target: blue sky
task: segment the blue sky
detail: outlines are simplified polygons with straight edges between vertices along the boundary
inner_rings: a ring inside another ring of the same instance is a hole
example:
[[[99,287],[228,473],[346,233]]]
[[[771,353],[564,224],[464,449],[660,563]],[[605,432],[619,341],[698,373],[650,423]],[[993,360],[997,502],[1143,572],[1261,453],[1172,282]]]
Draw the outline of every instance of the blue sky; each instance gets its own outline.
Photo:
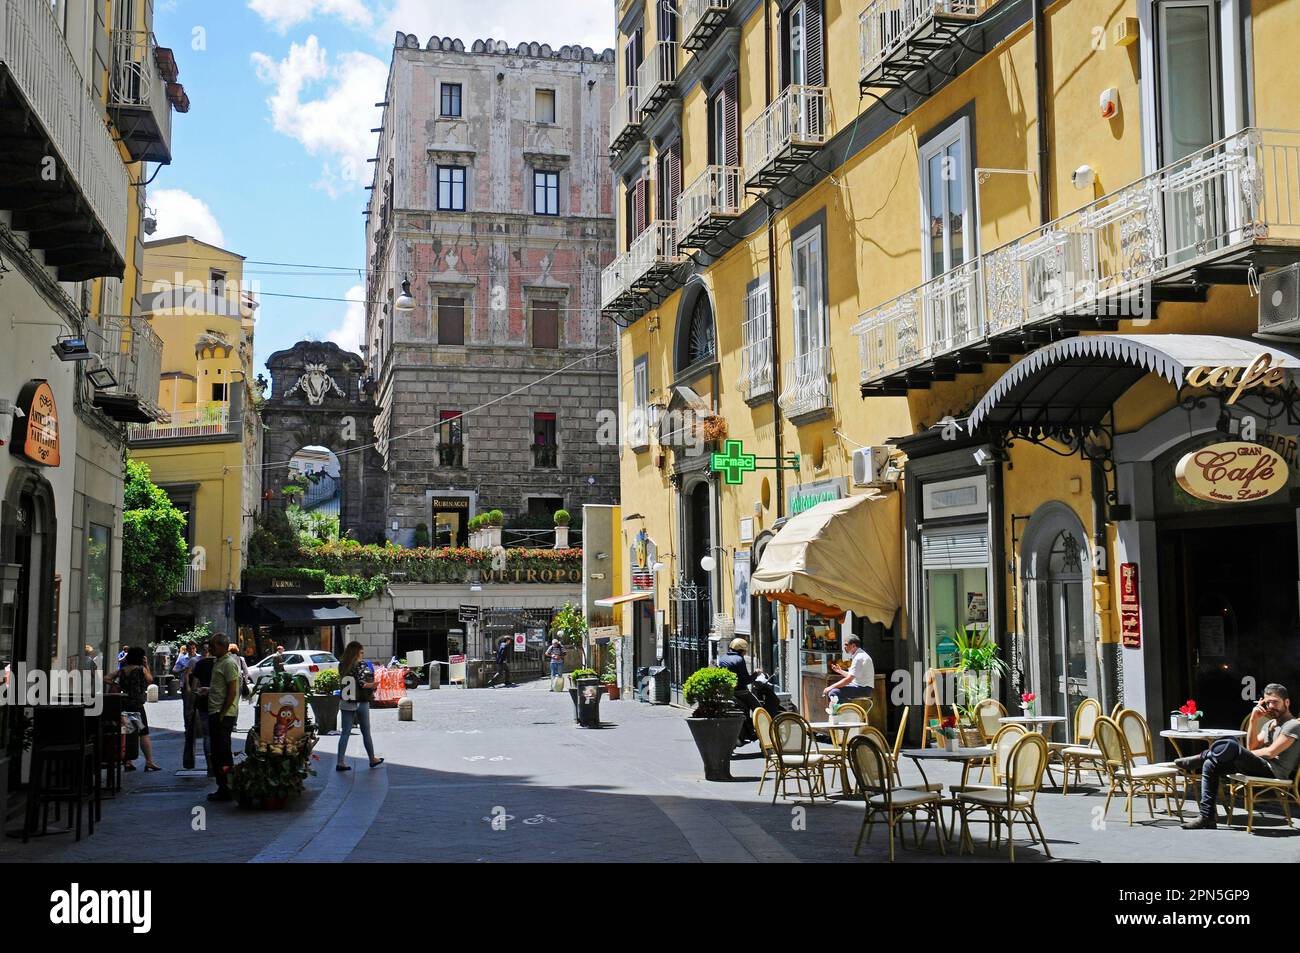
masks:
[[[615,0],[564,0],[561,5],[525,0],[160,0],[154,14],[158,44],[173,48],[192,107],[189,113],[173,115],[173,163],[161,169],[149,188],[147,202],[158,218],[157,238],[189,233],[246,257],[246,277],[260,294],[255,350],[259,371],[267,356],[304,338],[332,340],[353,349],[360,337],[361,308],[341,300],[295,300],[278,294],[360,300],[364,283],[364,210],[372,166],[364,160],[374,155],[376,125],[395,31],[416,33],[424,44],[430,35],[543,42],[556,46],[578,43],[600,50],[612,44]],[[283,267],[256,262],[286,262],[339,267],[335,270]]]

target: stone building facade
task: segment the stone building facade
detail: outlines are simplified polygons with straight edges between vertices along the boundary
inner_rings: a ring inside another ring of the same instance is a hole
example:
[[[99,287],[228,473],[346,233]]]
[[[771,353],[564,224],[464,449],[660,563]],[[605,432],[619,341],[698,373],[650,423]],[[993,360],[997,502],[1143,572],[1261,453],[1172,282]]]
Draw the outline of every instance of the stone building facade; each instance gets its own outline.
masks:
[[[410,544],[423,523],[434,543],[463,542],[468,518],[491,507],[505,510],[509,522],[546,521],[560,505],[577,514],[583,504],[617,500],[617,449],[614,440],[598,441],[599,412],[618,410],[613,327],[600,316],[600,271],[615,253],[611,182],[607,167],[607,119],[613,95],[613,52],[542,45],[432,38],[423,48],[415,36],[398,33],[393,54],[367,223],[368,283],[365,355],[378,409],[374,432],[387,477],[387,534],[397,543]],[[415,309],[395,308],[405,280]]]

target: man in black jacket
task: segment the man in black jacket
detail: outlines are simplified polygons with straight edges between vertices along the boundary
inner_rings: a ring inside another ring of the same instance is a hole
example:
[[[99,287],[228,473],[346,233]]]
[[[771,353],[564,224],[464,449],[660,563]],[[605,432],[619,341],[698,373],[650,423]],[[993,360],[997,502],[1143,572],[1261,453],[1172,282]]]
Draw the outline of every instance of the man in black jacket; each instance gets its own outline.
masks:
[[[736,685],[734,695],[737,706],[746,714],[746,721],[742,728],[740,737],[743,744],[758,739],[752,723],[752,713],[758,706],[758,701],[750,691],[751,676],[745,658],[749,648],[748,642],[742,638],[734,638],[729,644],[729,651],[719,656],[718,667],[731,671],[736,675]]]
[[[495,657],[496,671],[487,684],[496,685],[499,678],[502,684],[509,686],[510,682],[508,658],[512,640],[503,636],[498,643]]]

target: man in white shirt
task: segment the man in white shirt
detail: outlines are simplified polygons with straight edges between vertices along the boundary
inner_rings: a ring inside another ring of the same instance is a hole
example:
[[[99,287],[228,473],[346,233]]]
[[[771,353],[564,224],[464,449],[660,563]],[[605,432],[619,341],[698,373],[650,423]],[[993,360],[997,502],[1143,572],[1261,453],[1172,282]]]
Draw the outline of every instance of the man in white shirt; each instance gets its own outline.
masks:
[[[858,636],[850,633],[845,640],[845,647],[850,660],[850,667],[847,675],[824,690],[824,695],[837,698],[843,703],[859,698],[870,698],[873,694],[875,676],[873,663],[869,655],[861,648]]]

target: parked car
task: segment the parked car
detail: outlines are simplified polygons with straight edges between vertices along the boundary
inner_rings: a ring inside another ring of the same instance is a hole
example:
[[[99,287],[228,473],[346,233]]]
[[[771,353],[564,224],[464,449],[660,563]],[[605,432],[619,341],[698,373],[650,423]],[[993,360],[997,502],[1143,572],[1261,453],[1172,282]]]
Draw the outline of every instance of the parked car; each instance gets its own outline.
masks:
[[[284,652],[284,669],[288,674],[295,675],[300,674],[306,676],[312,684],[320,671],[330,668],[337,668],[338,660],[332,653],[323,651],[296,650]],[[274,653],[249,668],[249,674],[255,687],[261,677],[274,675]]]

